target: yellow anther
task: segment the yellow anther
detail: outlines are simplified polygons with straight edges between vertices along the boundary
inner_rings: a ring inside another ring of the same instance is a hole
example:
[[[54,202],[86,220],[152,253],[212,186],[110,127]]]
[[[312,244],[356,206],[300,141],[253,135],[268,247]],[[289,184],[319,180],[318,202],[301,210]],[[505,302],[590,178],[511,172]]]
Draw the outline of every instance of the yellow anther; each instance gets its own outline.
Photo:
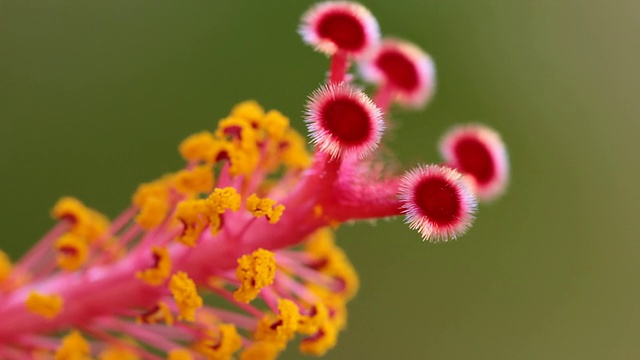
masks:
[[[269,222],[273,224],[277,223],[280,219],[285,209],[285,206],[280,204],[274,207],[272,213],[268,218]]]
[[[301,340],[299,348],[302,353],[311,354],[317,356],[321,356],[336,345],[338,332],[332,323],[325,322],[319,329],[317,333]]]
[[[328,321],[329,321],[329,311],[325,304],[320,302],[311,307],[310,315],[301,315],[299,325],[298,331],[304,334],[311,335],[317,333],[321,325]]]
[[[257,124],[264,115],[264,110],[256,101],[252,100],[248,100],[238,104],[234,106],[231,112],[231,116],[238,117],[242,118],[248,121],[252,124]]]
[[[289,129],[280,143],[282,157],[282,161],[289,169],[301,170],[310,166],[312,158],[306,147],[307,142],[305,138],[293,129]]]
[[[279,344],[283,348],[285,347],[288,341],[292,339],[298,329],[300,318],[299,310],[296,304],[290,300],[286,299],[280,299],[278,303],[278,308],[279,314],[276,316],[272,314],[265,316],[259,323],[255,335],[255,339],[261,341],[270,341]]]
[[[238,266],[236,270],[236,276],[240,283],[240,287],[234,292],[233,296],[236,301],[248,303],[257,297],[261,289],[273,283],[275,275],[276,265],[274,253],[270,251],[262,249],[258,249],[251,254],[245,255],[238,259]]]
[[[198,294],[195,283],[188,276],[185,272],[178,272],[171,277],[169,288],[178,307],[179,311],[178,320],[195,321],[195,313],[203,304],[203,300]]]
[[[213,187],[214,181],[212,167],[209,165],[199,165],[190,170],[182,170],[177,173],[174,179],[174,185],[179,192],[187,194],[210,192]]]
[[[205,131],[192,135],[186,138],[179,146],[179,151],[185,160],[192,162],[196,162],[200,161],[205,162],[212,162],[213,151],[215,140],[212,133]]]
[[[252,150],[256,149],[257,145],[256,131],[252,126],[250,122],[242,118],[230,116],[219,121],[218,128],[214,134],[220,139],[229,139],[231,143],[239,145],[242,149],[248,150]]]
[[[223,140],[215,142],[212,159],[216,162],[223,160],[228,160],[230,165],[228,171],[232,176],[243,175],[249,175],[253,173],[260,159],[260,154],[257,147],[249,148],[243,148],[238,144],[228,141]]]
[[[335,245],[333,234],[330,230],[325,228],[317,231],[313,234],[305,244],[305,251],[317,257],[322,265],[318,270],[324,274],[331,276],[341,283],[340,294],[348,300],[354,297],[359,287],[359,279],[357,273],[342,249]]]
[[[214,214],[210,214],[209,218],[209,222],[210,232],[212,236],[214,236],[218,233],[222,226],[222,219],[220,215],[221,214],[212,213]]]
[[[205,337],[196,342],[193,346],[193,350],[204,355],[207,359],[216,360],[225,360],[232,359],[232,355],[242,346],[242,340],[235,326],[230,324],[222,324],[217,327],[217,331],[211,330],[205,331]]]
[[[171,177],[166,177],[149,183],[141,184],[133,195],[133,203],[140,209],[140,213],[136,216],[136,220],[144,229],[151,229],[160,225],[167,215],[169,208],[169,193]]]
[[[139,185],[135,193],[133,194],[132,199],[133,204],[139,207],[143,207],[146,202],[151,198],[156,198],[164,200],[167,200],[169,196],[170,184],[171,176],[166,176],[157,180]]]
[[[346,326],[347,316],[346,300],[343,295],[334,293],[333,291],[325,287],[313,284],[307,284],[306,287],[320,298],[322,299],[323,305],[329,309],[329,320],[337,330],[341,330]]]
[[[91,351],[90,345],[79,332],[74,330],[63,338],[60,347],[56,351],[55,356],[55,360],[89,360]]]
[[[1,282],[7,278],[11,272],[12,268],[12,264],[7,254],[1,250],[0,251],[0,282]]]
[[[155,324],[159,323],[163,323],[170,326],[173,325],[174,318],[167,304],[161,301],[159,301],[155,306],[148,311],[136,317],[136,322],[139,323]]]
[[[141,358],[134,352],[122,346],[109,346],[98,355],[98,360],[137,360]]]
[[[289,119],[280,112],[276,110],[269,110],[266,114],[261,120],[261,126],[265,131],[270,139],[276,142],[283,138],[289,128]]]
[[[63,197],[55,204],[52,210],[52,216],[58,220],[67,219],[75,223],[82,221],[86,221],[84,218],[88,217],[88,210],[82,202],[75,198],[69,197]]]
[[[197,200],[186,200],[179,203],[176,210],[176,217],[183,225],[183,232],[178,236],[177,240],[183,244],[189,246],[195,246],[200,235],[206,226],[207,224],[207,213],[209,213],[207,202],[204,200],[199,199]]]
[[[193,356],[192,356],[190,351],[186,349],[175,349],[173,350],[172,350],[168,353],[167,360],[193,360]]]
[[[326,273],[341,282],[342,286],[342,290],[340,291],[347,300],[351,300],[357,293],[359,286],[359,278],[355,269],[341,249],[338,254],[342,256],[337,256],[330,260],[329,265],[327,268]]]
[[[273,360],[277,358],[282,348],[280,344],[268,341],[257,341],[252,344],[248,347],[244,349],[240,356],[240,360]]]
[[[153,261],[153,265],[146,269],[136,273],[136,277],[153,286],[158,286],[164,283],[169,276],[171,272],[172,265],[168,250],[166,248],[154,246],[151,250],[151,253]]]
[[[259,198],[256,194],[252,194],[247,198],[246,203],[246,209],[250,212],[256,217],[266,216],[270,223],[277,223],[282,215],[285,208],[283,205],[276,205],[276,202],[274,200],[267,198]]]
[[[52,216],[59,220],[66,219],[72,222],[71,232],[75,234],[86,238],[90,242],[95,240],[101,236],[109,226],[109,222],[105,216],[96,211],[86,207],[83,203],[76,199],[71,197],[64,197],[58,201],[52,210]]]
[[[39,315],[47,319],[52,319],[56,317],[62,310],[63,306],[63,298],[58,295],[51,295],[43,294],[36,292],[31,292],[28,296],[25,304],[28,311],[35,314]]]
[[[227,210],[237,211],[240,207],[241,202],[241,198],[236,189],[232,187],[226,187],[224,188],[216,188],[208,198],[207,201],[207,207],[213,212],[220,214],[224,213]]]
[[[169,208],[169,204],[164,200],[157,198],[150,198],[143,206],[140,210],[139,214],[136,217],[136,222],[145,229],[149,230],[159,226],[167,215]]]
[[[59,238],[56,242],[55,246],[56,250],[56,261],[58,266],[63,269],[69,271],[73,271],[78,269],[83,265],[87,258],[88,254],[88,247],[86,241],[82,238],[72,233],[67,233]]]

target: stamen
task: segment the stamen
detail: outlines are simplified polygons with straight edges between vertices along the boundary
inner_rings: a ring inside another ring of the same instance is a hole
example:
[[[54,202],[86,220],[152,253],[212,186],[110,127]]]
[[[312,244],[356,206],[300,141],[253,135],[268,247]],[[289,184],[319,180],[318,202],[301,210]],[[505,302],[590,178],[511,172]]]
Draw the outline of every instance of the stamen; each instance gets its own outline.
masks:
[[[209,330],[205,332],[205,336],[193,345],[193,349],[197,352],[203,355],[209,359],[231,359],[233,354],[242,347],[242,340],[235,326],[231,324],[223,324],[218,326],[217,327],[217,331]]]
[[[277,358],[283,348],[277,343],[272,341],[254,341],[250,346],[246,347],[240,355],[240,360],[273,360]]]
[[[26,307],[30,312],[41,316],[47,319],[52,319],[56,317],[62,310],[63,306],[63,298],[58,295],[49,295],[36,292],[31,292],[28,296],[25,303]]]
[[[178,320],[195,321],[195,313],[203,304],[203,300],[198,294],[195,283],[188,276],[185,272],[178,272],[171,277],[169,288],[179,309],[179,313]]]
[[[292,339],[298,329],[300,317],[299,309],[295,303],[287,299],[282,299],[278,301],[278,310],[279,314],[275,316],[272,314],[263,318],[258,325],[255,335],[255,339],[258,340],[269,341],[277,343],[283,348],[285,347],[288,341]]]
[[[274,254],[267,250],[259,249],[248,255],[243,255],[238,261],[238,266],[236,270],[236,276],[241,285],[234,293],[234,299],[237,301],[247,303],[256,298],[262,288],[272,284],[274,280],[276,268],[276,264]]]
[[[186,194],[208,193],[212,190],[214,183],[213,173],[210,165],[201,165],[189,170],[182,170],[176,174],[175,180],[175,188],[180,192]]]
[[[148,268],[142,271],[136,273],[136,277],[153,286],[157,286],[162,285],[169,276],[171,272],[172,265],[167,248],[154,246],[151,250],[153,264]]]
[[[158,180],[140,185],[133,196],[133,203],[140,209],[140,213],[136,217],[136,222],[145,229],[152,229],[160,225],[165,218],[169,210],[169,193],[171,183],[168,178],[162,178]]]
[[[167,360],[193,360],[193,358],[190,351],[186,349],[173,349],[175,350],[171,350],[168,354]]]
[[[190,162],[210,162],[212,157],[215,140],[212,134],[206,130],[202,132],[191,135],[180,144],[179,149],[180,153],[184,159]]]
[[[59,267],[68,271],[73,271],[78,269],[86,262],[88,255],[88,247],[86,241],[82,238],[71,233],[67,233],[58,239],[55,245],[57,251],[56,260]]]
[[[252,194],[247,198],[246,203],[246,207],[248,211],[252,213],[255,217],[259,217],[264,216],[268,219],[270,223],[274,224],[278,222],[284,211],[285,207],[280,204],[276,204],[274,200],[267,198],[259,198],[256,194]]]
[[[55,356],[56,359],[89,359],[91,354],[90,344],[79,332],[74,330],[66,336],[62,338],[62,342],[60,346],[57,350]]]
[[[329,322],[325,322],[315,334],[302,340],[299,347],[300,351],[307,354],[311,354],[317,356],[321,356],[336,345],[338,333],[336,328]]]
[[[159,323],[163,323],[169,326],[173,325],[173,316],[167,304],[161,301],[159,301],[154,307],[142,314],[136,317],[136,322],[141,323],[154,324]]]
[[[13,267],[11,262],[8,256],[4,251],[0,250],[0,283],[9,277],[10,274]]]

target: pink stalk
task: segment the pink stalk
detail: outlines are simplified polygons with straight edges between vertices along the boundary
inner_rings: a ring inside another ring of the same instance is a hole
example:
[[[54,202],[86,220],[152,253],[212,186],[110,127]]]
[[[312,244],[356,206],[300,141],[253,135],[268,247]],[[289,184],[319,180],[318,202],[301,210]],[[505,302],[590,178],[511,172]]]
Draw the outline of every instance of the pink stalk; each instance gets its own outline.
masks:
[[[303,285],[299,283],[294,280],[289,276],[281,272],[276,275],[276,283],[278,288],[282,288],[287,289],[291,291],[303,300],[309,304],[313,304],[318,301],[318,297],[310,291]]]
[[[239,313],[221,309],[214,309],[213,311],[215,315],[225,322],[229,323],[233,323],[240,327],[250,331],[255,329],[256,325],[256,318],[240,314]]]
[[[21,275],[27,273],[27,269],[31,269],[44,258],[51,255],[51,250],[56,240],[71,228],[71,221],[67,219],[62,219],[38,242],[36,246],[29,251],[17,264],[14,270],[14,275]]]
[[[210,290],[224,299],[233,304],[237,307],[243,310],[249,314],[257,318],[261,318],[264,316],[263,312],[258,309],[252,305],[238,302],[233,298],[233,295],[224,289],[218,288],[213,288],[213,286]]]
[[[329,82],[338,83],[345,81],[345,77],[349,66],[348,53],[343,50],[338,50],[331,56],[331,61],[329,75]]]
[[[168,351],[181,347],[178,343],[171,341],[168,337],[160,335],[151,330],[146,327],[141,327],[133,323],[128,323],[123,321],[104,318],[97,322],[101,328],[118,332],[130,335],[150,344],[152,344],[156,347]]]
[[[395,91],[393,86],[388,83],[385,83],[379,87],[374,97],[374,101],[377,106],[384,112],[382,113],[387,113],[393,100],[395,95]]]

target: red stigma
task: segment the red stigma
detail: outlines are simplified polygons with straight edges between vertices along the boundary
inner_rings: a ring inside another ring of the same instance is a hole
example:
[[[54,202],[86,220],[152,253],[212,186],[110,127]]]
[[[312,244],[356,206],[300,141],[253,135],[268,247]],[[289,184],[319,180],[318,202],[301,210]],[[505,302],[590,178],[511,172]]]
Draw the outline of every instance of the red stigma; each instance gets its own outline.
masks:
[[[389,83],[398,88],[404,91],[410,92],[415,90],[419,84],[417,69],[411,60],[404,54],[394,49],[388,49],[381,52],[376,59],[375,63],[385,75]]]
[[[312,140],[322,151],[329,153],[333,157],[340,157],[344,155],[356,155],[362,158],[372,152],[377,146],[384,129],[384,123],[380,109],[359,89],[346,83],[335,84],[331,83],[313,92],[307,106],[306,121],[311,134]]]
[[[508,161],[505,147],[499,135],[491,129],[485,126],[477,124],[456,127],[443,136],[440,146],[440,150],[447,165],[452,167],[469,176],[475,183],[475,193],[482,201],[491,201],[504,192],[508,182]]]
[[[476,207],[476,199],[460,173],[453,169],[444,166],[432,165],[426,165],[410,171],[404,176],[400,185],[399,198],[402,203],[403,211],[407,216],[406,220],[412,229],[418,229],[425,240],[441,241],[456,238],[464,233],[468,228],[473,220],[473,213]]]
[[[454,147],[454,151],[457,158],[459,171],[472,175],[476,180],[479,185],[485,185],[494,179],[495,175],[495,166],[490,152],[485,145],[476,138],[470,137],[467,137],[460,139]]]
[[[320,111],[320,119],[324,127],[341,142],[352,145],[356,145],[365,142],[369,137],[371,130],[371,120],[369,114],[360,105],[349,99],[345,98],[340,98],[327,102]]]
[[[355,17],[347,12],[339,11],[333,11],[327,13],[318,21],[317,30],[319,37],[331,41],[340,49],[350,51],[357,51],[362,49],[366,44],[365,30],[359,20]]]
[[[439,226],[446,226],[455,222],[459,219],[460,207],[460,199],[457,189],[453,186],[445,179],[438,177],[426,177],[416,187],[414,194],[414,200],[417,206],[420,210],[430,221]]]

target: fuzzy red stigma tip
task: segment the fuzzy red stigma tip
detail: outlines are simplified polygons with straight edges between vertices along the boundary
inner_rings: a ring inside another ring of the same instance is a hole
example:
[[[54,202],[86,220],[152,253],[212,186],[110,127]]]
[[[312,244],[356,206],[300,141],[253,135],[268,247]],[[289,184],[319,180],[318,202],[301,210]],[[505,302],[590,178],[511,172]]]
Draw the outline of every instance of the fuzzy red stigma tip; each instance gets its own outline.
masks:
[[[385,86],[393,87],[398,102],[404,105],[415,107],[423,106],[432,96],[435,86],[435,67],[430,57],[415,45],[401,40],[385,39],[372,53],[360,62],[360,69],[363,76],[366,80]]]
[[[399,196],[407,222],[412,229],[417,229],[422,235],[425,240],[444,241],[460,236],[467,230],[473,219],[473,213],[476,207],[475,199],[466,182],[457,171],[443,166],[431,165],[419,167],[409,172],[404,176],[400,185]]]
[[[491,129],[481,125],[468,125],[457,127],[446,133],[440,144],[440,152],[448,165],[457,169],[462,173],[468,175],[473,179],[477,196],[482,200],[491,200],[502,194],[505,190],[508,182],[508,162],[506,149],[499,135]]]
[[[331,56],[338,51],[343,51],[349,54],[357,56],[361,55],[378,43],[380,37],[378,23],[371,13],[363,6],[357,3],[342,1],[327,1],[312,7],[303,17],[299,31],[305,42],[313,46],[319,51]]]
[[[315,91],[311,96],[307,106],[306,121],[312,140],[319,148],[335,157],[339,157],[343,155],[355,155],[364,157],[373,151],[379,142],[384,128],[384,123],[381,112],[362,91],[346,83],[336,84],[330,83]]]

